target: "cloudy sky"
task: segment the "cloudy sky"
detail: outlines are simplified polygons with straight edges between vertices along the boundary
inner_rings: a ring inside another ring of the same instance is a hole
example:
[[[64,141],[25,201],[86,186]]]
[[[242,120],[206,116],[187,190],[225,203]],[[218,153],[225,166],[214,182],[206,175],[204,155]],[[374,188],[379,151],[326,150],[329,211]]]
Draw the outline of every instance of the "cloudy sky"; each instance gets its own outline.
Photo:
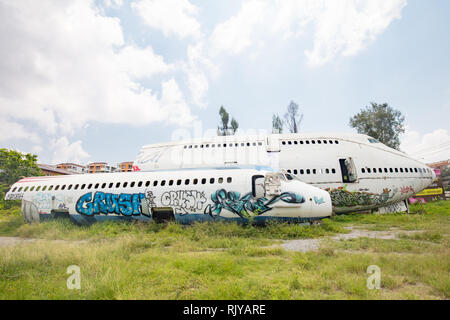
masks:
[[[402,149],[427,162],[450,158],[450,37],[450,2],[446,0],[280,0],[276,1],[124,0],[0,0],[0,146],[38,154],[41,163],[104,161],[112,163],[133,160],[142,145],[189,136],[198,137],[215,130],[219,121],[218,110],[222,104],[239,121],[241,133],[271,129],[272,113],[283,114],[291,99],[299,104],[304,114],[301,132],[352,132],[348,125],[349,118],[371,102],[388,103],[406,116],[407,131],[402,137]]]

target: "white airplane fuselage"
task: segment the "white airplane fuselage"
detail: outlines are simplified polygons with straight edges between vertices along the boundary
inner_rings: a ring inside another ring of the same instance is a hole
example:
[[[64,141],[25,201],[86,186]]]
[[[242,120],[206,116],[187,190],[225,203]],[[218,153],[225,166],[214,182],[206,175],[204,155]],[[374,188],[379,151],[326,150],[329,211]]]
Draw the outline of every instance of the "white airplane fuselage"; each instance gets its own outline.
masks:
[[[14,184],[5,196],[5,200],[22,200],[22,215],[27,222],[38,222],[48,218],[67,217],[80,224],[93,222],[106,219],[170,220],[174,219],[182,223],[197,221],[220,220],[247,221],[251,218],[256,222],[263,222],[269,219],[285,220],[297,222],[328,217],[332,214],[331,196],[325,191],[304,183],[287,173],[275,172],[269,168],[255,166],[240,168],[212,168],[120,173],[83,174],[64,176],[44,176],[23,178]]]
[[[342,213],[374,209],[390,205],[404,200],[427,187],[435,178],[434,171],[424,164],[365,135],[359,134],[314,134],[301,133],[297,134],[274,134],[259,136],[232,136],[205,138],[188,141],[182,141],[154,144],[142,147],[133,165],[138,170],[170,169],[177,168],[199,168],[213,165],[226,166],[256,164],[285,170],[294,175],[304,182],[328,191],[332,200],[334,213]]]

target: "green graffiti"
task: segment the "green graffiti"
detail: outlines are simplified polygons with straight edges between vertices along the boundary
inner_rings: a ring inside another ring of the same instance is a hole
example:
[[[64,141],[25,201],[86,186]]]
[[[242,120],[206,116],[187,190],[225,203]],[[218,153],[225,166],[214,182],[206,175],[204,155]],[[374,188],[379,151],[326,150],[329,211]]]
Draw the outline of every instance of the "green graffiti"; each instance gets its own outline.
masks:
[[[393,197],[391,194],[391,190],[387,188],[383,190],[383,193],[379,194],[364,192],[354,191],[350,191],[346,190],[346,186],[332,189],[328,188],[324,190],[329,192],[332,202],[333,206],[338,207],[347,207],[362,206],[383,204]]]

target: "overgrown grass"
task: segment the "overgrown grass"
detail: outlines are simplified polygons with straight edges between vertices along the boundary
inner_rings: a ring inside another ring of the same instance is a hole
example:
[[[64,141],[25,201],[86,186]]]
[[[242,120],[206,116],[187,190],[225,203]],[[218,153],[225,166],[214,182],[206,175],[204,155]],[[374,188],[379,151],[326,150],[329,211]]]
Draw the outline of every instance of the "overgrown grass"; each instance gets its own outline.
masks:
[[[81,227],[64,220],[58,220],[32,225],[24,224],[18,213],[5,215],[0,212],[0,235],[33,238],[38,240],[14,246],[0,247],[0,299],[338,299],[448,299],[450,295],[450,253],[449,249],[450,221],[450,201],[425,204],[421,213],[376,215],[356,214],[325,219],[321,225],[270,224],[265,227],[227,223],[201,223],[186,227],[178,224],[161,225],[150,223],[120,223],[106,222]],[[422,232],[401,234],[399,240],[387,240],[362,238],[344,241],[333,241],[329,236],[346,231],[347,226],[376,230],[418,230]],[[319,250],[305,253],[286,251],[277,245],[282,239],[326,238]],[[81,269],[81,290],[68,290],[66,286],[68,265],[78,265]],[[366,286],[368,265],[378,265],[381,269],[381,290],[369,290]],[[412,212],[420,212],[415,207]]]

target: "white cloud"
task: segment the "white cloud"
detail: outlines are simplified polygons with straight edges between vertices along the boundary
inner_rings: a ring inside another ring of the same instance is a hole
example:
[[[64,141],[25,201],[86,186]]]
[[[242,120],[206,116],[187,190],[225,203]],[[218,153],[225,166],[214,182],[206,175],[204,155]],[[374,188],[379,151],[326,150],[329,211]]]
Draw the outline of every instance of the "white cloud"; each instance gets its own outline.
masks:
[[[421,135],[419,132],[407,128],[406,133],[402,136],[400,147],[404,152],[421,161],[427,163],[450,159],[450,136],[448,130],[444,129],[437,129],[432,132]]]
[[[55,164],[67,162],[81,163],[85,163],[90,156],[82,147],[82,143],[80,140],[70,143],[66,136],[63,136],[58,139],[53,141],[51,144],[53,150],[54,150],[53,154],[52,163]]]
[[[198,37],[201,35],[200,29],[200,25],[196,18],[198,12],[198,8],[187,0],[166,0],[162,1],[156,0],[141,0],[131,5],[134,10],[142,19],[144,23],[151,27],[161,30],[165,36],[174,35],[180,38],[184,38],[189,36]]]
[[[34,129],[39,126],[52,135],[60,131],[68,135],[91,121],[140,125],[160,121],[182,124],[188,124],[193,118],[185,101],[177,101],[175,113],[170,99],[161,94],[162,98],[158,99],[158,94],[140,84],[137,79],[147,78],[155,74],[173,71],[174,67],[165,63],[163,58],[155,54],[151,47],[141,48],[125,45],[119,19],[103,16],[99,9],[90,1],[81,0],[49,1],[24,1],[0,0],[0,42],[2,47],[0,51],[0,111],[3,116],[34,121]],[[173,80],[168,80],[172,89],[178,86]]]
[[[21,124],[13,121],[9,121],[2,117],[0,120],[0,142],[5,142],[9,140],[26,140],[30,141],[34,143],[39,143],[40,139],[38,135],[32,132],[27,129]]]
[[[353,55],[361,51],[386,29],[393,20],[401,18],[401,12],[406,4],[406,0],[288,0],[269,1],[251,0],[243,3],[238,13],[224,22],[216,26],[211,38],[211,51],[213,55],[224,53],[229,54],[238,54],[249,48],[257,45],[263,38],[267,44],[274,39],[284,39],[297,38],[304,34],[307,27],[312,26],[314,31],[313,36],[313,49],[304,51],[310,66],[321,66],[339,55],[346,56]]]

